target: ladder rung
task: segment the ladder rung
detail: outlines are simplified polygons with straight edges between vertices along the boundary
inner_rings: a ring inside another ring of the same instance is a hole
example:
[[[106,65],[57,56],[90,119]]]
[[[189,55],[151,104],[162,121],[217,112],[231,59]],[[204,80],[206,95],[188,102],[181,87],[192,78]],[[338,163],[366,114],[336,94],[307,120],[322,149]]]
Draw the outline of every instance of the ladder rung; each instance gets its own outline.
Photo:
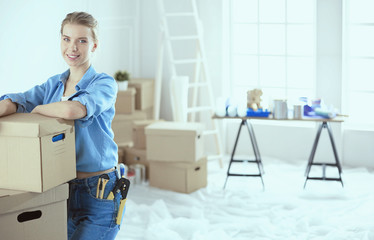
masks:
[[[206,82],[200,82],[198,83],[190,83],[189,86],[190,88],[197,87],[204,87],[208,86],[208,83]]]
[[[165,16],[168,17],[175,17],[188,16],[192,16],[196,15],[192,12],[176,12],[174,13],[165,13]]]
[[[203,131],[203,135],[206,136],[204,135],[209,135],[218,134],[218,130],[217,129],[215,130],[207,130]]]
[[[192,35],[190,36],[177,36],[169,37],[170,40],[196,40],[200,38],[196,35]]]
[[[195,107],[189,108],[187,109],[187,113],[199,112],[204,111],[208,111],[214,109],[210,106],[203,106],[199,107]]]
[[[172,61],[176,64],[183,64],[196,63],[201,62],[201,59],[197,58],[197,59],[195,58],[193,59],[176,60]]]

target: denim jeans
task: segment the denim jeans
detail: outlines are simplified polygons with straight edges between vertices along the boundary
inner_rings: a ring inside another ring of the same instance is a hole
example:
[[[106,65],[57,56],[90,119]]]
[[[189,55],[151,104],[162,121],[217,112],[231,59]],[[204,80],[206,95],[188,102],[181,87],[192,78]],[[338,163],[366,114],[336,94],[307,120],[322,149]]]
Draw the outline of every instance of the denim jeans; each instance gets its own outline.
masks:
[[[106,199],[110,192],[114,187],[118,178],[115,170],[114,172],[107,173],[110,179],[105,187],[103,200],[96,198],[97,185],[99,176],[95,176],[83,179],[75,179],[69,182],[70,190],[70,194],[68,202],[68,240],[97,240],[102,239],[108,240],[112,239],[114,240],[120,228],[120,226],[116,224],[116,219],[118,211],[121,195],[120,193],[115,194],[114,200],[110,200]]]

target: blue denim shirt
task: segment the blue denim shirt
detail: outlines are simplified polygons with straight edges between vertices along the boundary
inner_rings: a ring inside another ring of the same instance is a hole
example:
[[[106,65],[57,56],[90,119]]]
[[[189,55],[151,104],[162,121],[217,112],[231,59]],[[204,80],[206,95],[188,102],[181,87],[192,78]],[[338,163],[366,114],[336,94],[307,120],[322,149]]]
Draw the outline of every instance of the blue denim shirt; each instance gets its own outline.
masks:
[[[97,73],[91,65],[82,78],[75,87],[76,91],[68,100],[73,101],[78,101],[86,107],[87,111],[87,115],[83,118],[75,120],[76,159],[76,165],[77,171],[88,172],[95,172],[109,169],[113,167],[117,164],[118,154],[117,146],[113,139],[114,134],[111,128],[111,123],[115,113],[115,104],[117,93],[117,85],[114,79],[110,76],[104,73]],[[0,97],[0,101],[9,98],[18,104],[17,112],[29,113],[38,105],[47,104],[60,101],[63,95],[65,83],[70,73],[70,69],[63,73],[56,75],[48,79],[45,83],[38,85],[23,93],[7,94]]]

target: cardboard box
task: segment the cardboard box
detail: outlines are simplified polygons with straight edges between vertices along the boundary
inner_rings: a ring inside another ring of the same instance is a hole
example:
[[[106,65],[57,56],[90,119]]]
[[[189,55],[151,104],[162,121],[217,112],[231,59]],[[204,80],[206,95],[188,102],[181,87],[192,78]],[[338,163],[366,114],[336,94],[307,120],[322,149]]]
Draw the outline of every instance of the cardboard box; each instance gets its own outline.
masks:
[[[36,192],[42,192],[66,182],[76,177],[75,133],[74,132],[74,121],[48,117],[37,114],[21,113],[16,113],[11,115],[0,118],[0,188]]]
[[[64,184],[51,189],[43,193],[18,192],[0,189],[0,227],[1,239],[12,240],[18,240],[22,239],[33,240],[47,239],[62,240],[67,240],[67,201],[69,189],[68,184]]]
[[[127,90],[123,91],[118,91],[115,106],[116,114],[130,114],[134,112],[135,110],[135,95],[136,91],[135,88],[128,88]]]
[[[145,166],[146,170],[146,178],[148,181],[149,177],[149,163],[147,159],[146,152],[147,151],[143,149],[139,149],[132,147],[134,148],[124,148],[125,154],[125,159],[124,163],[129,166],[135,164],[141,164]]]
[[[112,122],[112,129],[114,133],[114,140],[117,144],[119,146],[128,145],[130,141],[131,143],[132,141],[132,127],[133,121],[138,120],[145,120],[147,115],[143,112],[139,111],[134,111],[134,113],[130,114],[116,114]]]
[[[154,79],[146,79],[138,78],[136,79],[130,79],[128,85],[130,87],[136,88],[136,93],[135,100],[136,98],[135,109],[138,110],[143,110],[148,108],[154,106]]]
[[[201,188],[206,187],[207,183],[207,158],[203,158],[196,162],[186,163],[178,163],[162,162],[150,161],[149,164],[150,171],[149,178],[149,185],[155,187],[168,190],[185,193],[190,193]]]
[[[160,161],[183,162],[194,162],[203,157],[203,139],[201,134],[203,129],[203,125],[199,123],[189,122],[185,123],[181,122],[169,122],[166,121],[162,122],[157,122],[145,127],[147,156],[149,161]]]
[[[147,108],[143,110],[142,111],[146,113],[146,119],[150,120],[154,119],[154,114],[153,116],[154,110],[154,106]]]
[[[141,149],[146,149],[146,138],[144,130],[144,128],[151,124],[163,120],[140,120],[138,121],[134,121],[132,130],[133,130],[132,136],[134,147],[134,148]]]
[[[123,149],[120,147],[118,147],[118,163],[123,163],[124,161],[125,153],[124,149]]]

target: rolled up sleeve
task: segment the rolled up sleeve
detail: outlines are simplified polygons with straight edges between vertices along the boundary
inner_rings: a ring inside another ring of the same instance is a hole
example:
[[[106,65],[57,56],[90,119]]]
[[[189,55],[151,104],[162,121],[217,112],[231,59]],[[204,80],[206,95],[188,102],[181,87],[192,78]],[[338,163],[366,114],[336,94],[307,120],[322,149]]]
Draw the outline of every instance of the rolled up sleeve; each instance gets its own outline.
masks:
[[[35,107],[41,104],[43,104],[43,101],[45,93],[45,84],[43,84],[34,87],[27,91],[23,93],[13,93],[4,95],[0,97],[0,100],[10,99],[12,102],[17,103],[17,112],[22,113],[28,113],[32,111]]]
[[[78,124],[82,127],[87,127],[93,122],[94,118],[96,118],[101,114],[114,106],[116,100],[117,92],[117,85],[114,79],[107,75],[103,75],[105,76],[100,76],[97,80],[93,81],[87,88],[79,91],[69,100],[73,101],[77,101],[86,107],[86,116],[80,119],[76,120]]]

